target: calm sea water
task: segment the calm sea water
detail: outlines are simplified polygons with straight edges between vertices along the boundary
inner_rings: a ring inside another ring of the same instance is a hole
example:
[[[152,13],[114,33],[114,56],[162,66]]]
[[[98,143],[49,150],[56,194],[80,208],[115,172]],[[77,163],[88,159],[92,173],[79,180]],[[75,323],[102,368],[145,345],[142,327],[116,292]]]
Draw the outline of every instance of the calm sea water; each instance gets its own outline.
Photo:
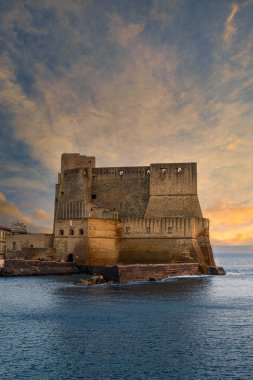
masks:
[[[227,269],[227,276],[212,276],[175,279],[160,283],[132,284],[115,286],[99,285],[92,287],[83,287],[72,284],[81,276],[57,277],[0,278],[0,306],[1,310],[0,327],[0,379],[116,379],[253,379],[253,255],[227,255],[216,255],[216,262]]]

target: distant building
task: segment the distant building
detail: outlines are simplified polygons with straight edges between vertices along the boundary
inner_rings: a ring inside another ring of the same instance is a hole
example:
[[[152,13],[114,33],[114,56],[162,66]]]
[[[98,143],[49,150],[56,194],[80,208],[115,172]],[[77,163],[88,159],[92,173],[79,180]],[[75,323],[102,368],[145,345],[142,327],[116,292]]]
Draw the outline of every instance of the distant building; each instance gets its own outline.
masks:
[[[10,233],[10,229],[6,227],[0,226],[0,268],[3,267],[4,263],[4,261],[6,250],[6,235],[9,231]]]
[[[14,234],[25,234],[27,233],[27,229],[25,224],[21,222],[17,221],[18,222],[13,222],[11,225],[11,232]]]

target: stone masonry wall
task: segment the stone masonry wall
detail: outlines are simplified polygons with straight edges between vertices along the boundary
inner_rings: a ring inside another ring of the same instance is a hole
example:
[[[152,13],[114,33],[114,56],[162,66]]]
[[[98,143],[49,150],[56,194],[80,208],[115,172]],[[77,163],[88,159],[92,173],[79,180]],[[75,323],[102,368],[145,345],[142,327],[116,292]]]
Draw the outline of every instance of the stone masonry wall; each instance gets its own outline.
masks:
[[[65,219],[61,220],[55,220],[55,232],[54,247],[56,251],[56,255],[57,259],[62,259],[66,262],[68,259],[68,255],[71,254],[73,255],[73,260],[82,263],[86,263],[87,247],[88,223],[87,219],[80,219],[68,220]]]
[[[197,194],[197,168],[196,163],[185,163],[181,164],[151,164],[150,169],[150,196],[147,208],[145,214],[145,218],[174,216],[195,217],[202,218],[202,214]]]
[[[118,230],[119,222],[115,220],[105,220],[89,218],[88,221],[88,254],[86,264],[91,266],[100,265],[112,265],[117,264],[118,260],[119,228]]]
[[[149,167],[141,167],[127,168],[124,167],[120,168],[99,168],[93,169],[92,185],[92,195],[94,204],[100,207],[118,210],[119,217],[143,217],[146,209],[149,197],[149,184],[150,182]]]
[[[14,242],[16,252],[17,251],[21,251],[23,247],[24,248],[48,248],[53,247],[53,241],[54,235],[52,234],[46,234],[40,233],[36,234],[32,233],[27,233],[29,234],[16,234],[6,235],[6,247],[7,251],[13,251],[13,244]]]
[[[43,275],[50,275],[54,274],[64,275],[77,273],[78,271],[75,265],[71,263],[64,263],[47,261],[31,260],[5,260],[5,264],[1,271],[0,275],[15,276],[20,276]]]
[[[142,264],[143,265],[119,265],[118,267],[119,277],[119,281],[122,283],[132,281],[148,281],[153,279],[157,281],[157,280],[161,280],[169,277],[187,275],[198,275],[202,273],[200,273],[198,263],[186,263],[182,264],[156,264],[151,266]]]

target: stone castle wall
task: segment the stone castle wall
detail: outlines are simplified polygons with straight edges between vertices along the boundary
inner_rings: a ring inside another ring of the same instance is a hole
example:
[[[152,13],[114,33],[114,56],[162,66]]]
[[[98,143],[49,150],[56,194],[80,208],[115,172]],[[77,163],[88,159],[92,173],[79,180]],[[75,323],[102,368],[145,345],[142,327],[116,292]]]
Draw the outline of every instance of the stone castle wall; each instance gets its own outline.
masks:
[[[62,171],[59,175],[59,183],[56,188],[56,219],[66,218],[71,219],[92,216],[93,207],[115,210],[121,218],[145,218],[177,216],[203,218],[197,194],[197,163],[161,164],[154,164],[142,167],[125,167],[95,168],[95,159],[85,156],[64,154],[62,160]]]
[[[57,258],[60,259],[60,258],[66,261],[68,260],[68,255],[73,253],[73,260],[81,263],[85,263],[87,255],[87,253],[88,219],[75,219],[71,220],[63,219],[61,220],[55,220],[55,230],[54,247],[57,253]]]
[[[16,251],[21,251],[23,247],[24,248],[30,247],[31,248],[48,248],[53,247],[53,243],[54,235],[52,234],[48,234],[40,233],[36,234],[32,233],[27,233],[29,234],[14,234],[6,235],[6,249],[7,251],[11,250],[12,251],[14,246]]]
[[[93,202],[98,206],[104,208],[115,209],[118,213],[120,217],[144,217],[149,198],[149,192],[150,182],[149,167],[143,167],[127,168],[124,167],[120,168],[99,168],[93,169],[93,174],[91,187]]]
[[[197,163],[181,163],[175,164],[161,163],[140,167],[117,167],[95,168],[95,158],[77,155],[65,154],[62,157],[62,168],[56,188],[56,205],[54,231],[55,235],[54,248],[59,256],[66,260],[71,254],[78,263],[93,266],[114,265],[118,263],[126,264],[151,263],[192,263],[197,262],[201,265],[214,265],[213,257],[209,239],[209,221],[203,218],[197,194]]]

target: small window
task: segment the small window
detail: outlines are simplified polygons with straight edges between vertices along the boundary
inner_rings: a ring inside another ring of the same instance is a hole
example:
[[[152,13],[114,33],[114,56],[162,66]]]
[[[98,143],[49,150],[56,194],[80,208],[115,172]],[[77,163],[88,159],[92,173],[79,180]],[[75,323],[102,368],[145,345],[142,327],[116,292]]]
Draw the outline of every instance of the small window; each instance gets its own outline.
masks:
[[[118,213],[113,213],[113,219],[118,220]]]
[[[60,229],[62,230],[59,230],[59,235],[63,236],[64,234],[64,230]]]
[[[96,199],[96,194],[92,194],[92,199]]]
[[[126,234],[130,233],[130,226],[127,226],[125,229],[125,233],[128,233]]]
[[[13,250],[16,250],[16,242],[13,242]]]
[[[72,229],[69,230],[69,235],[74,235],[74,230]]]
[[[30,248],[33,248],[33,244],[32,245],[31,243]]]
[[[172,234],[173,232],[173,227],[171,226],[169,226],[167,232],[168,230],[168,234]]]
[[[150,233],[150,227],[148,227],[150,226],[146,227],[146,233]]]
[[[83,229],[79,229],[79,235],[84,235],[84,230]]]

